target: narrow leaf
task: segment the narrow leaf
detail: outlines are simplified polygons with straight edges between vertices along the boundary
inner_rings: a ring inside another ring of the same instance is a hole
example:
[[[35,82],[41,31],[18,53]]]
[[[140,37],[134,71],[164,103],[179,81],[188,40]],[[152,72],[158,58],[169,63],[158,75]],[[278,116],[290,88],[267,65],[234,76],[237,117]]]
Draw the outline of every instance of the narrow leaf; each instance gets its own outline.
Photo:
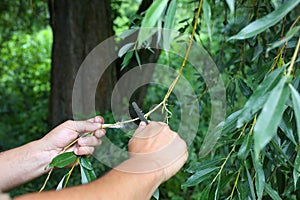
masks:
[[[300,151],[298,150],[295,160],[294,165],[293,173],[294,187],[296,191],[297,188],[297,183],[300,175],[299,171],[300,173]]]
[[[265,183],[265,177],[262,165],[260,164],[262,163],[257,163],[255,167],[256,172],[255,185],[257,197],[258,200],[262,199]]]
[[[121,70],[123,70],[126,66],[127,68],[127,66],[129,63],[133,55],[134,51],[131,51],[127,52],[127,53],[124,58],[122,64]]]
[[[277,191],[274,190],[269,184],[265,184],[265,189],[266,191],[273,200],[281,200],[281,198],[277,192]]]
[[[165,18],[164,22],[163,39],[163,49],[167,51],[170,49],[171,38],[172,30],[174,25],[176,9],[177,2],[176,0],[172,0],[170,4],[169,5]]]
[[[138,64],[141,69],[141,61],[137,50],[135,50],[135,56]]]
[[[230,10],[231,14],[233,14],[234,13],[235,5],[234,6],[235,2],[234,0],[226,0],[226,2]]]
[[[93,170],[89,170],[85,168],[81,165],[80,164],[81,179],[81,183],[84,184],[88,183],[96,179],[97,178],[95,172]]]
[[[146,12],[145,16],[142,21],[141,26],[138,37],[138,47],[140,47],[144,41],[148,39],[150,37],[156,32],[151,29],[152,28],[154,28],[161,17],[168,4],[168,0],[155,0],[151,5]]]
[[[288,41],[296,35],[299,35],[300,27],[300,26],[297,26],[292,29],[293,30],[288,31],[286,35],[278,41],[275,42],[270,45],[270,47],[268,47],[266,53],[267,53],[271,50],[282,45]]]
[[[246,168],[245,167],[246,171],[248,183],[250,190],[252,198],[252,199],[256,199],[254,187],[251,175],[249,172],[248,167],[247,169],[247,164],[246,166],[245,164]]]
[[[210,26],[211,22],[211,8],[208,2],[206,1],[208,0],[203,0],[203,8],[202,6],[203,12],[204,20],[206,24],[207,28],[207,30],[210,41],[212,41],[211,24]]]
[[[212,167],[214,168],[209,168],[202,170],[198,171],[190,177],[188,179],[185,183],[182,184],[182,187],[188,187],[196,185],[207,179],[217,168],[218,170],[218,167]]]
[[[153,199],[154,198],[157,200],[159,200],[159,188],[157,188],[154,193],[153,195]]]
[[[286,85],[286,78],[285,76],[271,92],[258,118],[254,128],[254,147],[256,158],[258,158],[259,153],[270,141],[276,133],[284,111],[285,107],[285,103],[287,100],[289,93],[289,91]]]
[[[251,23],[241,30],[238,34],[233,36],[229,38],[229,40],[236,39],[246,39],[254,36],[264,31],[277,23],[292,10],[299,4],[300,0],[290,0],[288,1],[287,1],[281,6],[277,9],[265,16]]]
[[[254,118],[254,116],[263,106],[269,95],[268,91],[270,91],[279,81],[284,68],[279,68],[267,76],[257,88],[246,103],[244,107],[241,112],[241,113],[237,122],[237,126],[238,128],[242,127],[245,123]]]
[[[296,89],[290,84],[289,85],[292,97],[293,106],[296,119],[297,129],[298,139],[299,144],[300,142],[300,96]]]
[[[65,179],[68,175],[69,174],[65,174],[59,183],[56,189],[57,191],[62,190],[64,185],[65,185]]]
[[[60,154],[54,158],[53,159],[51,162],[48,166],[50,168],[54,167],[61,168],[65,167],[75,162],[75,161],[77,157],[77,155],[76,155],[72,152],[67,152]]]
[[[81,165],[85,168],[89,170],[93,170],[92,164],[91,163],[88,157],[86,156],[81,156],[80,161],[80,165]]]
[[[121,47],[118,53],[118,57],[121,57],[127,53],[130,49],[131,48],[133,47],[135,43],[133,42],[131,43],[126,44],[122,47]]]

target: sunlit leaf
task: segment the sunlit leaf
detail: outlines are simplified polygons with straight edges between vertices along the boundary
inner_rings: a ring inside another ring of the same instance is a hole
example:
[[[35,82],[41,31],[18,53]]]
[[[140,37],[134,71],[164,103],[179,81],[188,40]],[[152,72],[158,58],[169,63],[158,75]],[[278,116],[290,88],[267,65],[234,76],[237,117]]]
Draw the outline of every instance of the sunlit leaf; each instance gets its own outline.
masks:
[[[154,199],[159,200],[159,195],[160,197],[159,192],[159,188],[157,188],[152,196],[154,197],[152,198],[156,198]]]
[[[163,39],[163,49],[167,51],[170,49],[171,38],[172,30],[174,25],[176,9],[177,2],[176,0],[172,0],[169,5],[165,18],[164,22]]]
[[[281,6],[277,9],[265,16],[249,24],[244,28],[236,35],[233,36],[229,38],[229,40],[236,39],[246,39],[254,36],[264,31],[277,23],[293,9],[299,4],[300,0],[290,0],[288,1],[287,1]]]
[[[188,187],[196,185],[202,182],[208,178],[209,178],[211,174],[213,174],[215,170],[220,169],[217,167],[213,167],[211,168],[207,168],[196,172],[196,173],[191,176],[190,176],[186,182],[182,184],[182,187]]]
[[[265,189],[266,191],[273,200],[281,200],[281,198],[277,192],[277,191],[274,190],[269,184],[265,184]]]
[[[140,47],[144,41],[151,37],[155,32],[155,30],[150,28],[154,28],[161,17],[167,6],[168,2],[168,0],[155,0],[151,5],[146,12],[145,16],[142,21],[141,26],[138,37],[138,47]]]
[[[231,14],[235,13],[234,12],[235,6],[235,0],[226,0],[226,2],[230,10]]]
[[[141,62],[140,57],[137,50],[136,52],[135,50],[135,56],[138,64],[141,69]]]
[[[94,170],[91,170],[87,169],[81,165],[80,164],[81,179],[81,183],[84,184],[88,183],[96,179],[97,178],[95,173]]]
[[[212,40],[211,25],[211,8],[208,2],[206,1],[208,0],[203,0],[203,8],[202,6],[203,11],[203,15],[205,23],[206,23],[208,35],[211,42]]]
[[[69,174],[65,174],[59,183],[56,189],[57,191],[62,190],[65,184],[65,180],[68,175]]]
[[[257,159],[259,154],[259,153],[269,142],[273,137],[276,133],[284,111],[285,107],[285,103],[287,100],[289,93],[286,83],[286,77],[284,77],[271,92],[260,114],[257,119],[254,129],[254,145],[255,155]]]
[[[118,53],[118,57],[121,57],[127,53],[135,44],[133,41],[132,43],[128,43],[126,44],[121,48],[120,49]]]
[[[267,76],[263,81],[257,88],[246,103],[242,110],[238,120],[237,123],[237,127],[239,128],[241,127],[247,122],[254,118],[254,116],[263,106],[269,95],[269,91],[277,84],[281,77],[282,71],[283,73],[284,68],[279,68]]]
[[[297,129],[298,138],[298,142],[300,142],[300,96],[296,89],[290,84],[289,85],[290,89],[292,98],[293,106],[296,119]]]
[[[60,154],[54,158],[53,159],[49,165],[47,166],[50,168],[54,167],[61,168],[62,168],[74,163],[77,158],[77,154],[76,156],[73,152],[66,152],[61,154]]]
[[[81,156],[79,163],[80,161],[80,165],[81,165],[85,168],[89,170],[93,170],[93,167],[88,157],[86,156]]]

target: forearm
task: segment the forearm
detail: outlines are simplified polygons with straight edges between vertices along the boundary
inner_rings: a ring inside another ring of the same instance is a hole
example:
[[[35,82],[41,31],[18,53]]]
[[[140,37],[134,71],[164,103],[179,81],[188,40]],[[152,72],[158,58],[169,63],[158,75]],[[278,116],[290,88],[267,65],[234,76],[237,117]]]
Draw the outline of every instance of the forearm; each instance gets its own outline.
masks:
[[[117,200],[121,199],[126,200],[145,200],[150,198],[155,190],[159,185],[162,181],[162,177],[157,172],[149,173],[145,173],[139,174],[129,173],[113,169],[105,175],[99,179],[89,184],[81,186],[78,186],[62,190],[63,191],[52,191],[40,193],[30,194],[16,198],[16,200],[57,200],[61,199],[66,200],[80,200],[84,199],[95,200]]]
[[[23,146],[10,150],[0,153],[0,164],[1,162],[0,169],[1,173],[0,174],[0,191],[7,191],[17,186],[27,182],[47,172],[44,170],[45,166],[49,163],[50,155],[45,155],[48,153],[44,151],[40,151],[39,145],[40,145],[38,141],[34,141]]]

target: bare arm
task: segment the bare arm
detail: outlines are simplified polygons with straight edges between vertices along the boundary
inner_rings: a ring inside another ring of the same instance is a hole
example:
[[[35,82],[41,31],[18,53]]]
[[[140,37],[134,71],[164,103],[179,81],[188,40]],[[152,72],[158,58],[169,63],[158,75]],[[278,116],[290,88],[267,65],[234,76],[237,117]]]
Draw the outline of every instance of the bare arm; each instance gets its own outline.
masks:
[[[0,153],[0,191],[7,191],[13,188],[29,181],[47,172],[45,168],[55,156],[61,152],[65,146],[77,138],[80,133],[92,131],[96,131],[95,136],[91,137],[87,137],[83,140],[79,141],[77,146],[72,149],[77,155],[91,154],[95,146],[99,145],[101,142],[100,138],[106,133],[100,130],[103,119],[100,117],[96,117],[86,121],[80,121],[76,122],[72,121],[67,121],[54,129],[44,137],[41,139],[27,144],[17,148]]]
[[[186,144],[176,133],[171,131],[167,126],[156,122],[152,122],[147,126],[143,125],[138,128],[133,138],[129,143],[130,159],[124,162],[97,180],[89,184],[69,188],[58,192],[52,191],[41,193],[30,194],[16,198],[16,200],[72,200],[83,200],[81,199],[98,200],[117,200],[121,199],[126,200],[134,200],[149,199],[155,190],[160,184],[174,175],[183,165],[187,158],[187,149]]]

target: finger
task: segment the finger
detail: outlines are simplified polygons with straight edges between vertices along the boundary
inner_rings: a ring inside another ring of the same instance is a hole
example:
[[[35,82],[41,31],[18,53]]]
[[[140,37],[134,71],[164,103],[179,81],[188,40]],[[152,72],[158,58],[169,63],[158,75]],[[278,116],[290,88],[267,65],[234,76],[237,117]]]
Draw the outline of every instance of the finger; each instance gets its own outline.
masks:
[[[91,132],[95,131],[96,130],[101,128],[101,123],[86,121],[74,121],[74,126],[76,131],[80,133]]]
[[[101,139],[99,139],[93,136],[89,137],[85,137],[79,138],[78,143],[79,146],[98,146],[102,143]]]
[[[77,155],[89,155],[93,154],[94,150],[94,147],[85,147],[87,146],[81,147],[77,146],[74,150],[74,153]]]
[[[94,136],[98,138],[99,139],[105,135],[106,133],[105,129],[99,129],[95,131]]]
[[[104,122],[104,120],[102,116],[96,116],[87,120],[86,121],[97,123],[99,123],[103,124]]]

